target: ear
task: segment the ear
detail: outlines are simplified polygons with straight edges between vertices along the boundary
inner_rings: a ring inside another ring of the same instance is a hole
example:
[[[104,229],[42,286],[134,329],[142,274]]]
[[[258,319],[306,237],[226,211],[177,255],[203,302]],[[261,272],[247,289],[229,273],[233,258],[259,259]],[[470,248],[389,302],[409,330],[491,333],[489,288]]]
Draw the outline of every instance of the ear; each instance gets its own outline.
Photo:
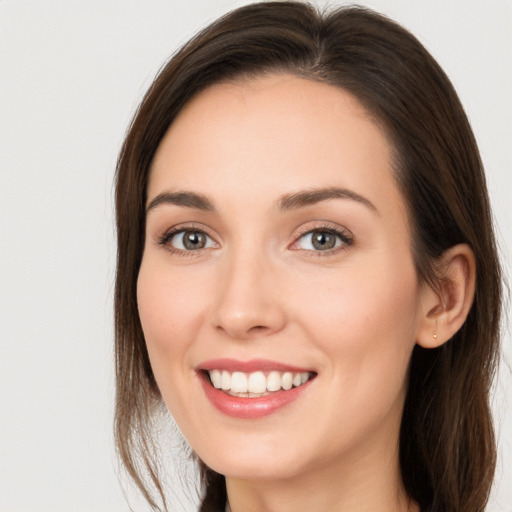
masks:
[[[474,298],[476,274],[476,265],[473,252],[467,244],[459,244],[445,251],[437,263],[438,275],[437,279],[438,285],[435,290],[427,284],[423,290],[421,318],[417,335],[417,344],[425,348],[437,348],[452,338],[464,323],[470,310]]]

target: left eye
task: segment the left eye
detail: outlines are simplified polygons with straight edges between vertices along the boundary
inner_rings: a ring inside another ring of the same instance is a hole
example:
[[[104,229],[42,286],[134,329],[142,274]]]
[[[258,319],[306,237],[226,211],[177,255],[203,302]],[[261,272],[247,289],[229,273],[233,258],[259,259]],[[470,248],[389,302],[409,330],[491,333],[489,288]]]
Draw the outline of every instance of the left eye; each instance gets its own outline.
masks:
[[[184,251],[191,251],[214,247],[214,242],[207,234],[201,231],[191,230],[176,232],[170,240],[170,244],[173,248]]]
[[[348,243],[347,237],[345,237],[338,233],[328,230],[314,230],[303,235],[298,239],[297,248],[304,250],[320,251],[324,251],[336,248]]]

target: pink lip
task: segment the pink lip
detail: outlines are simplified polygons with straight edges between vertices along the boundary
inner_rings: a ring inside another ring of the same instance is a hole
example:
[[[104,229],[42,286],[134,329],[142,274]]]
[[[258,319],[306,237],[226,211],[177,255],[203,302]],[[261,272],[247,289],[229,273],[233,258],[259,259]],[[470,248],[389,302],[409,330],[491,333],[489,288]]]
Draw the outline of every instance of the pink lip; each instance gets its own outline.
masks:
[[[257,419],[271,414],[297,399],[309,386],[313,379],[299,386],[286,391],[282,390],[257,398],[248,398],[233,396],[213,387],[205,371],[214,369],[245,372],[249,373],[255,371],[280,371],[303,372],[310,370],[291,366],[267,360],[254,360],[243,362],[230,359],[220,359],[204,362],[197,367],[197,373],[206,396],[217,410],[229,416],[242,419]]]
[[[238,371],[248,373],[259,371],[280,371],[285,372],[287,371],[297,373],[302,372],[313,371],[307,368],[302,368],[288,365],[269,360],[261,359],[255,359],[245,362],[232,359],[222,358],[224,359],[218,359],[206,361],[197,366],[197,370],[212,370],[216,369],[229,371],[231,372]]]

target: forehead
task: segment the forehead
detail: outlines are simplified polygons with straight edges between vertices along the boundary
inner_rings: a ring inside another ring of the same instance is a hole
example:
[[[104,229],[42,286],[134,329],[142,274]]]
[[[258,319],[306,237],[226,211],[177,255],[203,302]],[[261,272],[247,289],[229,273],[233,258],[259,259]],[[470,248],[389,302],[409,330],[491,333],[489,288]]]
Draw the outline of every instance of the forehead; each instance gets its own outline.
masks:
[[[361,192],[381,202],[383,197],[403,203],[393,176],[392,149],[384,132],[355,97],[342,89],[326,84],[286,74],[275,74],[211,86],[191,100],[176,118],[159,146],[152,165],[148,194],[149,199],[163,190],[177,188],[192,189],[208,195],[216,191],[221,199],[245,195],[271,199],[269,191],[275,191],[276,195],[292,192],[296,189],[339,186]]]

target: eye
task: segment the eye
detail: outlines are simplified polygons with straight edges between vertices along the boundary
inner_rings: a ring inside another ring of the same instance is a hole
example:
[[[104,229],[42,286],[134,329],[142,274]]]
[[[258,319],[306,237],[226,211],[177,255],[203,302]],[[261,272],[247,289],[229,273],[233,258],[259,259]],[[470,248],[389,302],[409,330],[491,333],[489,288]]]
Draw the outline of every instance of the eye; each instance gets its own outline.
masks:
[[[322,228],[324,229],[318,229],[312,230],[300,236],[294,245],[297,249],[313,251],[329,251],[352,243],[352,239],[346,234],[330,228],[328,229]]]
[[[203,249],[211,248],[216,246],[215,242],[205,233],[199,230],[190,230],[181,229],[183,230],[178,230],[165,234],[160,243],[163,245],[167,245],[170,249],[184,252],[189,251],[195,251]]]

